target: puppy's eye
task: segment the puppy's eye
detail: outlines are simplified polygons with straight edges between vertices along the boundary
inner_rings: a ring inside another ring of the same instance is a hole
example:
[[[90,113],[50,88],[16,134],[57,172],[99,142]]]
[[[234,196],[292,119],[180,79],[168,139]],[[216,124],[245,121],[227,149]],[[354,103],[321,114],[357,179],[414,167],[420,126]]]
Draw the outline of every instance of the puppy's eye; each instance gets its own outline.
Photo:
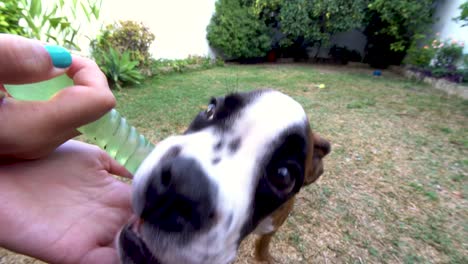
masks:
[[[215,104],[211,103],[211,105],[210,103],[205,111],[205,114],[206,118],[210,120],[213,119],[215,111],[215,106],[216,108]]]
[[[294,185],[295,179],[295,175],[298,173],[299,169],[296,164],[292,163],[288,163],[283,166],[278,167],[276,171],[270,174],[269,175],[269,179],[272,184],[279,190],[285,190]]]

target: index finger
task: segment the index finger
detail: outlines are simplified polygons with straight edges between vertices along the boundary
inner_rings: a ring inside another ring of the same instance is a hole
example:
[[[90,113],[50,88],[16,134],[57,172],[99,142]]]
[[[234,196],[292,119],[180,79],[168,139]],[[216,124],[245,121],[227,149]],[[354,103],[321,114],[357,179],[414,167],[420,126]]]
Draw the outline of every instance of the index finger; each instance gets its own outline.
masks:
[[[2,33],[0,37],[0,83],[7,84],[23,84],[44,81],[64,73],[65,69],[54,67],[51,55],[44,45],[37,40],[29,39],[19,36]],[[65,51],[61,55],[65,54],[66,50],[57,46],[47,46]],[[65,67],[67,65],[61,65]]]
[[[99,68],[97,64],[92,60],[76,56],[73,56],[72,64],[67,71],[67,75],[74,80],[74,86],[68,87],[62,90],[49,100],[49,110],[57,123],[61,127],[69,128],[70,127],[77,128],[96,120],[109,111],[115,106],[115,98],[110,89],[106,77]]]

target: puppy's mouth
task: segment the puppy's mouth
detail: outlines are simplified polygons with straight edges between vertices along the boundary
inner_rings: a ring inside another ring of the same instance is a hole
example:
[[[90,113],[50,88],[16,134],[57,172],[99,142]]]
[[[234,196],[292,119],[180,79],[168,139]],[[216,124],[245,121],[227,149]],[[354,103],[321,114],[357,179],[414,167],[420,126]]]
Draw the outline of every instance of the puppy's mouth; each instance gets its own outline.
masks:
[[[144,220],[141,218],[135,215],[132,215],[128,223],[132,232],[133,232],[141,238],[140,231],[142,223],[143,225]]]
[[[219,252],[212,252],[197,242],[201,239],[207,247],[218,235],[213,230],[214,238],[210,240],[202,240],[218,225],[219,217],[216,205],[218,190],[216,185],[211,181],[200,163],[196,158],[186,157],[178,155],[177,147],[169,148],[168,153],[175,153],[153,163],[152,167],[144,172],[148,173],[147,179],[134,185],[133,200],[133,210],[135,215],[130,218],[128,223],[122,230],[119,237],[119,250],[121,255],[122,263],[198,263],[225,263],[216,261],[208,262],[204,260],[218,256]]]
[[[143,239],[141,232],[141,227],[143,223],[143,219],[133,215],[130,219],[128,223],[124,226],[119,235],[117,244],[119,249],[120,258],[123,264],[131,264],[135,263],[148,264],[160,264],[160,263],[148,248],[146,243]]]

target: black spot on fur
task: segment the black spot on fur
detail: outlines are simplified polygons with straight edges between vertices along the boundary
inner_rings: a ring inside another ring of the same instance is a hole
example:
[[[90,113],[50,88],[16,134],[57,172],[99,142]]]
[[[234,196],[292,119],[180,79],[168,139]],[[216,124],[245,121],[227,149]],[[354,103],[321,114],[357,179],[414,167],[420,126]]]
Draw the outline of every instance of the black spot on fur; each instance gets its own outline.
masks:
[[[217,152],[219,152],[223,146],[224,143],[221,139],[219,142],[214,145],[213,150]]]
[[[192,122],[184,134],[188,134],[196,132],[208,127],[212,127],[221,133],[231,130],[234,123],[241,111],[247,105],[256,100],[261,94],[268,90],[258,90],[256,91],[230,94],[224,97],[219,97],[211,100],[210,103],[215,104],[214,115],[209,119],[205,111],[201,111]]]
[[[228,146],[229,150],[232,153],[230,154],[234,154],[239,148],[241,144],[241,138],[239,138],[241,137],[237,138],[231,141]]]
[[[219,157],[217,157],[212,160],[212,164],[214,165],[218,164],[221,160],[221,158]]]

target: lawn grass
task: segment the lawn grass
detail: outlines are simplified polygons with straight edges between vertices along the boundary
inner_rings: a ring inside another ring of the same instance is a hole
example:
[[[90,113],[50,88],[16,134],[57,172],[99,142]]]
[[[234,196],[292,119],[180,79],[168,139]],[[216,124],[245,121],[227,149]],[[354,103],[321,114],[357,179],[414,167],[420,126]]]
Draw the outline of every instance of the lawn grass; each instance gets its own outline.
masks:
[[[313,129],[332,142],[333,151],[325,160],[325,173],[318,182],[302,190],[294,211],[273,241],[271,251],[278,263],[468,263],[468,101],[448,96],[425,85],[384,73],[382,77],[373,77],[370,71],[349,71],[345,68],[319,67],[308,65],[264,65],[246,66],[231,65],[208,70],[166,75],[149,80],[143,85],[115,92],[118,102],[118,110],[149,139],[156,142],[172,134],[182,132],[197,112],[205,106],[211,96],[263,87],[275,88],[289,94],[302,104],[309,116]],[[252,239],[248,238],[241,246],[237,263],[251,263]],[[325,89],[317,88],[322,83],[326,85]]]
[[[333,152],[326,160],[326,173],[320,181],[302,192],[296,210],[276,239],[272,251],[280,263],[336,262],[359,263],[468,263],[468,214],[467,209],[468,183],[468,102],[447,96],[424,85],[394,77],[375,78],[366,72],[347,73],[305,65],[262,65],[258,66],[230,66],[204,71],[165,76],[151,80],[143,86],[116,92],[120,111],[153,140],[157,141],[171,134],[181,132],[211,96],[263,87],[275,88],[291,95],[303,105],[309,115],[313,128],[333,142]],[[247,241],[241,250],[239,263],[250,262],[251,241]],[[326,85],[325,89],[316,88],[321,83]]]

